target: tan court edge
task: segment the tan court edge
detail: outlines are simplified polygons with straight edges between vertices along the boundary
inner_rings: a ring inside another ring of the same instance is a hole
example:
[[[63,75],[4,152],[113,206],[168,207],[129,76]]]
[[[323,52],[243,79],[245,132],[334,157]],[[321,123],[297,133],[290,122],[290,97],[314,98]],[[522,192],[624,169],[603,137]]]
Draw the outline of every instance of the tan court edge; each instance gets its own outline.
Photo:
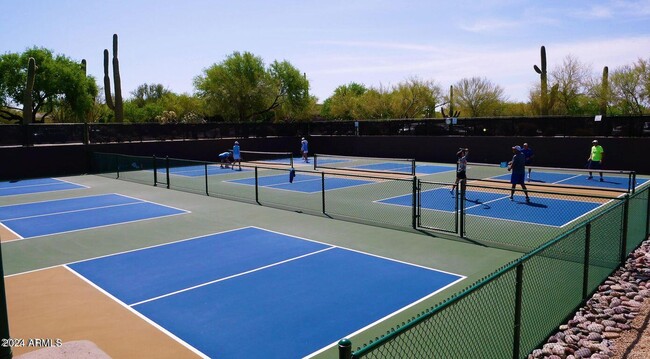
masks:
[[[11,337],[25,339],[33,338],[48,339],[60,339],[63,343],[80,340],[87,340],[93,343],[112,358],[198,358],[199,356],[120,304],[87,283],[63,266],[50,268],[6,277],[7,301]],[[13,351],[14,356],[40,349],[36,347],[15,347]]]

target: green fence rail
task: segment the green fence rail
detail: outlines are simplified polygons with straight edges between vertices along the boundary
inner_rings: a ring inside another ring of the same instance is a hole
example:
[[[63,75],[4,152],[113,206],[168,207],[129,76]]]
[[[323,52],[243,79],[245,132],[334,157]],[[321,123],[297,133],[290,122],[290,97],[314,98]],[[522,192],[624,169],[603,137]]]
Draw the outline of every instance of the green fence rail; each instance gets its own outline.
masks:
[[[341,173],[318,172],[282,166],[242,166],[244,170],[228,172],[227,179],[212,175],[219,163],[101,153],[93,153],[93,172],[99,175],[172,189],[386,227],[408,230],[434,230],[488,245],[521,251],[522,256],[409,321],[389,330],[385,335],[355,348],[349,338],[339,342],[340,358],[393,358],[416,357],[445,358],[522,358],[541,345],[552,331],[572,314],[648,235],[650,224],[649,186],[618,195],[555,193],[551,189],[530,191],[530,196],[558,200],[573,200],[577,198],[598,203],[598,208],[586,215],[556,228],[537,228],[533,225],[490,219],[465,213],[467,194],[479,189],[506,196],[509,190],[487,184],[467,184],[454,193],[458,204],[453,212],[441,216],[422,209],[423,193],[443,188],[451,188],[451,184],[422,181],[416,177],[387,178],[378,174],[345,173],[344,178],[370,184],[329,190],[329,180],[342,177]],[[288,176],[293,169],[298,180],[307,179],[317,184],[311,192],[281,191],[260,185],[260,178],[275,176]],[[400,196],[406,198],[404,205],[386,205],[379,201]]]

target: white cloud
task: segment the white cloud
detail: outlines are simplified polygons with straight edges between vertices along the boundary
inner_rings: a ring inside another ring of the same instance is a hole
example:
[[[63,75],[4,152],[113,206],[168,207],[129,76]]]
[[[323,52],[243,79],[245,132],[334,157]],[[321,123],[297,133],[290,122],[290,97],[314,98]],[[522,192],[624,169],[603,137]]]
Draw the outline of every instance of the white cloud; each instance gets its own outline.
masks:
[[[650,1],[646,0],[633,1],[621,0],[612,0],[602,4],[591,5],[589,8],[578,9],[572,12],[571,14],[576,17],[588,19],[608,19],[619,18],[621,19],[626,17],[631,18],[640,18],[650,16]]]
[[[445,88],[463,78],[478,76],[483,77],[504,88],[506,95],[513,101],[527,101],[529,89],[540,79],[533,69],[533,65],[540,63],[540,46],[512,48],[498,47],[485,48],[469,47],[461,48],[455,47],[453,53],[444,50],[445,46],[431,46],[424,44],[405,44],[349,42],[330,42],[333,48],[327,49],[327,53],[321,52],[315,60],[305,59],[308,76],[314,87],[314,91],[321,100],[327,98],[336,87],[351,82],[357,82],[374,87],[389,84],[396,84],[413,76],[427,80],[434,80]],[[639,57],[648,56],[644,49],[650,48],[650,35],[628,38],[598,39],[570,42],[545,43],[549,68],[560,64],[567,55],[573,55],[582,62],[593,67],[594,72],[599,74],[604,66],[609,66],[610,72],[620,66],[634,63]],[[340,49],[336,49],[337,44],[347,49],[354,43],[356,54],[349,54],[343,57],[338,55]],[[398,54],[387,55],[376,49],[399,47],[402,51]]]

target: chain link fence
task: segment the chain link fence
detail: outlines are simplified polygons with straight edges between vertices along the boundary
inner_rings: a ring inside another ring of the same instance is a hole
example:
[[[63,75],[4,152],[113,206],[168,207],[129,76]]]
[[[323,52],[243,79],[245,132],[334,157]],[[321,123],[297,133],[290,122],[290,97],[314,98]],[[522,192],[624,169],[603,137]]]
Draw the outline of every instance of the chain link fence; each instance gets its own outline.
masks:
[[[432,228],[483,244],[522,252],[522,256],[442,302],[368,343],[356,343],[355,351],[350,340],[341,340],[341,358],[393,358],[416,357],[445,358],[523,358],[542,343],[553,330],[578,308],[648,235],[649,221],[649,186],[615,196],[603,192],[559,193],[559,189],[528,190],[529,203],[519,188],[510,201],[511,189],[495,184],[468,184],[450,191],[453,184],[420,180],[416,177],[393,177],[377,174],[319,172],[282,166],[242,166],[242,170],[225,168],[216,163],[97,153],[92,155],[94,172],[103,176],[190,192],[398,229],[423,229]],[[291,185],[302,182],[297,188]]]

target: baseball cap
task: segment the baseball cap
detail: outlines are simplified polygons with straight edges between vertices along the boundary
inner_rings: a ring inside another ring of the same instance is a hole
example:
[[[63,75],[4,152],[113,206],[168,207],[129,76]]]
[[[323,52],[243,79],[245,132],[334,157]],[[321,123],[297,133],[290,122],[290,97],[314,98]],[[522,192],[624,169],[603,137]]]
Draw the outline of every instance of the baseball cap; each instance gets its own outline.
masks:
[[[516,145],[518,146],[514,146],[511,148],[517,151],[521,151],[522,150],[520,146]]]
[[[237,141],[235,141],[235,144],[239,144],[239,142]]]
[[[598,141],[597,140],[593,140],[592,143],[598,143]]]

